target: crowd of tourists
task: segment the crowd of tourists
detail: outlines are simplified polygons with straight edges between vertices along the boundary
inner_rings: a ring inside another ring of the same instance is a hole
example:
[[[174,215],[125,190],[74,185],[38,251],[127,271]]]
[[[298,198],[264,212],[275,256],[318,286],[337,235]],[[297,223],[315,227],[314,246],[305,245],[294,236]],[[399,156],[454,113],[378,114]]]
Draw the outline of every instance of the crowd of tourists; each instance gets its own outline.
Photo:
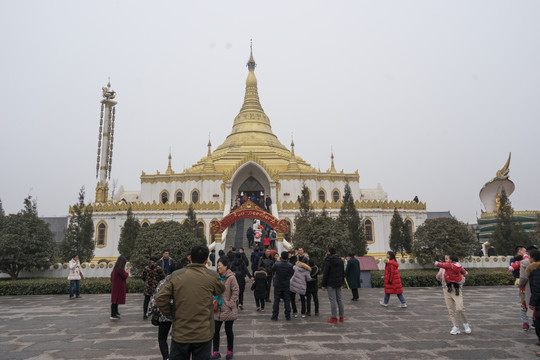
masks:
[[[236,209],[249,200],[261,208],[267,211],[267,212],[271,212],[272,199],[269,195],[263,196],[257,196],[253,194],[249,196],[246,194],[242,193],[236,196],[232,210]]]
[[[185,267],[171,258],[168,251],[163,251],[161,258],[151,257],[141,274],[145,284],[143,306],[143,320],[152,317],[152,324],[158,326],[158,344],[163,359],[221,359],[220,332],[224,326],[226,339],[225,359],[232,359],[234,348],[234,322],[244,308],[244,297],[247,283],[255,301],[255,311],[264,313],[266,305],[273,302],[270,319],[278,322],[281,304],[286,322],[299,317],[319,316],[319,289],[326,292],[330,303],[330,316],[326,321],[331,324],[344,323],[345,319],[342,291],[344,286],[351,289],[353,302],[359,299],[358,289],[361,285],[360,264],[353,251],[349,252],[346,265],[333,247],[329,247],[323,264],[317,265],[301,247],[279,253],[274,248],[256,246],[248,260],[243,248],[230,247],[227,253],[220,250],[216,260],[215,252],[213,258],[217,271],[210,269],[210,251],[205,245],[193,247],[187,258],[189,264]],[[521,315],[524,332],[534,327],[540,347],[540,328],[535,326],[540,313],[540,277],[540,251],[534,246],[527,247],[517,246],[515,258],[511,259],[509,269],[514,275],[519,292]],[[434,265],[440,269],[435,278],[441,282],[443,295],[452,324],[450,335],[461,334],[460,322],[465,333],[470,334],[472,330],[466,315],[463,299],[463,286],[468,274],[455,255],[447,254],[443,262],[436,261]],[[397,262],[393,251],[387,251],[384,275],[384,297],[380,302],[381,306],[388,307],[391,294],[397,295],[400,308],[407,308]],[[111,320],[116,321],[120,319],[118,306],[126,302],[126,280],[130,274],[126,267],[126,259],[120,255],[111,273]],[[80,298],[80,281],[83,277],[78,257],[74,256],[69,265],[70,299]],[[167,341],[172,326],[172,340],[170,348]]]

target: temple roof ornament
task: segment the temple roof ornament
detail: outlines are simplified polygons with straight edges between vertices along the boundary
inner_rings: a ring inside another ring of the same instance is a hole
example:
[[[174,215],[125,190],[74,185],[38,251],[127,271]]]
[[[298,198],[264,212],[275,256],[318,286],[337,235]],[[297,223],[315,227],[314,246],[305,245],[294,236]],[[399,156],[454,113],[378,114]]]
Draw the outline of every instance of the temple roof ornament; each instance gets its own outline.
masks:
[[[331,167],[329,172],[332,173],[337,173],[337,172],[334,165],[334,159],[333,150],[331,153]]]
[[[116,96],[116,92],[113,90],[111,88],[110,79],[106,87],[104,85],[102,88],[102,95],[104,99],[110,100],[114,99]]]
[[[168,167],[166,171],[167,176],[168,175],[170,175],[174,174],[174,171],[172,170],[171,163],[172,155],[171,157],[171,152],[169,152],[168,161]]]
[[[504,166],[496,172],[496,176],[487,182],[482,188],[479,195],[487,213],[491,213],[497,211],[497,202],[502,192],[505,191],[506,195],[510,196],[515,189],[515,185],[509,178],[510,169],[509,168],[511,157],[511,152]]]

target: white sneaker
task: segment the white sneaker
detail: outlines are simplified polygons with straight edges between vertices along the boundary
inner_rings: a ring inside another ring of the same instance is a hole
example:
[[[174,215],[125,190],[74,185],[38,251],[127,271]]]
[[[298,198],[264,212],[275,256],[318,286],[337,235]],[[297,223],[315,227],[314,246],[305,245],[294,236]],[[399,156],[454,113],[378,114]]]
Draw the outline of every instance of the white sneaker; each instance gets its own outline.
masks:
[[[405,303],[400,303],[399,307],[402,308],[407,308],[407,304]]]
[[[469,324],[467,323],[462,325],[464,326],[464,329],[466,334],[471,334],[472,331]]]
[[[382,300],[378,303],[382,306],[387,307],[388,305],[386,302],[385,304],[383,300]]]
[[[455,335],[460,334],[460,331],[458,327],[454,326],[453,325],[451,332],[450,330],[450,334]]]

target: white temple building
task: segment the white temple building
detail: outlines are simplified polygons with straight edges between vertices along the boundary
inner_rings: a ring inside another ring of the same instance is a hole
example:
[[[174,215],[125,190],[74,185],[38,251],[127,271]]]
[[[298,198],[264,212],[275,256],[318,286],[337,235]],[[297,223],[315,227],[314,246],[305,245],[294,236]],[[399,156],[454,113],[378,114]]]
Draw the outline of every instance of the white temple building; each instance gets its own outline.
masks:
[[[223,143],[213,150],[209,141],[207,154],[189,169],[179,173],[172,169],[170,154],[168,168],[164,171],[151,174],[142,172],[140,190],[127,191],[120,187],[113,199],[109,198],[108,182],[111,168],[115,116],[116,94],[110,87],[104,87],[98,149],[96,198],[93,205],[96,243],[95,259],[113,259],[120,255],[117,250],[121,229],[126,219],[127,208],[131,206],[133,213],[143,227],[161,221],[184,221],[188,207],[192,203],[209,245],[214,241],[216,250],[223,248],[227,233],[227,228],[222,235],[211,236],[211,222],[217,223],[226,217],[234,207],[236,197],[245,195],[263,198],[269,195],[272,201],[270,212],[273,217],[286,222],[294,233],[294,219],[299,209],[298,198],[304,183],[309,190],[311,203],[316,211],[321,211],[324,207],[331,216],[337,216],[341,206],[345,184],[349,182],[356,205],[364,222],[370,255],[380,255],[389,250],[390,222],[395,207],[400,212],[413,234],[416,228],[427,219],[426,203],[411,201],[390,201],[381,185],[373,189],[361,188],[358,170],[351,172],[337,171],[331,155],[331,167],[326,171],[317,170],[295,153],[294,142],[287,149],[272,131],[270,120],[260,104],[255,69],[256,65],[252,53],[249,59],[244,102],[232,125],[232,130]],[[284,238],[289,239],[290,233],[280,233],[277,238],[281,250]]]

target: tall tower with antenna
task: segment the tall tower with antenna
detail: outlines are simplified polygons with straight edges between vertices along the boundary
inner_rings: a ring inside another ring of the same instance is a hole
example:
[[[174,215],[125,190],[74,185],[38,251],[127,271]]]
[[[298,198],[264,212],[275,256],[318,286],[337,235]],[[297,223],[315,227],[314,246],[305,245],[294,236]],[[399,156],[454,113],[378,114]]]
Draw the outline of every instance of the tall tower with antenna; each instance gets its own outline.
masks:
[[[111,89],[110,79],[107,86],[102,87],[102,92],[103,99],[101,103],[100,120],[97,155],[96,174],[98,181],[96,188],[96,192],[95,203],[106,203],[108,199],[109,186],[108,181],[110,178],[113,150],[115,113],[115,106],[118,102],[114,101],[117,93]]]

